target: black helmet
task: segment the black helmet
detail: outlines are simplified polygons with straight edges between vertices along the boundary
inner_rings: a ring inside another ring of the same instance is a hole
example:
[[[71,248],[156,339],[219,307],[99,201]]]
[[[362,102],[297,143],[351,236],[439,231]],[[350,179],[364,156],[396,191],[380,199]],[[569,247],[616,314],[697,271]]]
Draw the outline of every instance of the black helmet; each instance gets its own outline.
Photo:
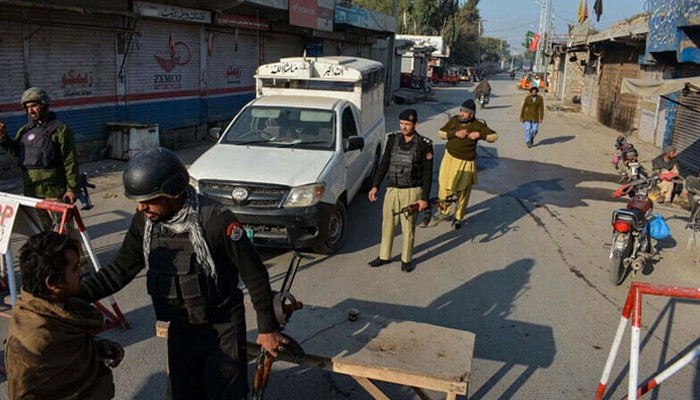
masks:
[[[123,181],[126,197],[138,201],[146,201],[162,196],[174,198],[184,193],[189,184],[189,175],[184,165],[172,151],[159,147],[140,152],[129,161],[124,172]]]

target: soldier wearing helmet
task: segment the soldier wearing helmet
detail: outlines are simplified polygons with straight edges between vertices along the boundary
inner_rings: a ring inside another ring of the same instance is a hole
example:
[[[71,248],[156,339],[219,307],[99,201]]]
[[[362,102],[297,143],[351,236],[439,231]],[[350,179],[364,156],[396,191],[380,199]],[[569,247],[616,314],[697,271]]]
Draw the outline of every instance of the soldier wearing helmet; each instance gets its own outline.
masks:
[[[138,202],[137,209],[121,248],[110,264],[82,282],[79,297],[91,302],[109,296],[126,286],[142,269],[146,268],[146,286],[152,301],[157,319],[170,322],[168,337],[169,376],[173,399],[219,399],[242,400],[247,398],[246,333],[242,292],[238,287],[239,273],[250,294],[257,315],[258,343],[275,357],[278,349],[287,340],[278,332],[279,324],[273,309],[273,298],[267,271],[232,212],[216,201],[199,195],[189,183],[189,176],[185,167],[175,154],[165,148],[154,148],[139,153],[129,161],[124,172],[123,181],[126,197]]]
[[[78,164],[73,131],[52,112],[48,109],[52,101],[46,91],[40,88],[33,87],[26,90],[23,94],[20,102],[27,113],[29,121],[19,129],[14,139],[8,137],[3,127],[0,128],[0,146],[12,156],[18,159],[23,177],[23,189],[24,195],[38,198],[64,201],[72,204],[76,201],[78,170]],[[45,230],[51,229],[52,223],[52,218],[50,214],[41,212],[40,217]]]

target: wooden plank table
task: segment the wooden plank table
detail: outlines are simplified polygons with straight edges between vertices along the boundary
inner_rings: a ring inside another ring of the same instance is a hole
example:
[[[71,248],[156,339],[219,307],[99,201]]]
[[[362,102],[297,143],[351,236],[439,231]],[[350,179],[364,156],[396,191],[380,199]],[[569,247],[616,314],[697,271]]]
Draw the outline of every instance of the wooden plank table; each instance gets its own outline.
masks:
[[[458,395],[466,395],[471,368],[475,338],[474,333],[416,322],[394,320],[382,316],[361,314],[356,321],[348,321],[346,310],[309,306],[296,312],[284,332],[298,341],[308,354],[301,365],[318,367],[337,373],[349,375],[377,400],[390,400],[371,380],[377,380],[411,387],[424,400],[429,398],[424,390],[431,390],[444,393],[447,400],[453,400]],[[251,306],[247,303],[247,350],[250,357],[258,355],[259,347],[255,342],[257,335],[255,316]],[[167,336],[167,323],[160,321],[156,323],[158,336]]]

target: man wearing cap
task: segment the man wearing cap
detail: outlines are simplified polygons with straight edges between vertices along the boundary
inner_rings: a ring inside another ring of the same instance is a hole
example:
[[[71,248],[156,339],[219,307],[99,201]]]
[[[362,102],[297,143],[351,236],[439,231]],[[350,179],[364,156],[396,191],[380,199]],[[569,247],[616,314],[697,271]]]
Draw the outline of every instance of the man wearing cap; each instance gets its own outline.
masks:
[[[667,172],[673,172],[678,173],[678,161],[676,157],[676,150],[674,146],[670,145],[664,146],[661,154],[652,160],[652,171],[656,174]],[[660,194],[656,202],[660,203],[671,202],[675,193],[680,193],[682,190],[682,184],[666,181],[662,181],[658,183]]]
[[[543,121],[544,113],[544,101],[542,97],[538,95],[539,88],[533,86],[530,90],[530,95],[526,96],[521,107],[520,117],[520,121],[523,125],[525,133],[525,142],[528,148],[531,148],[534,144],[534,139],[538,132],[539,126]]]
[[[415,226],[415,222],[418,212],[427,209],[431,187],[433,162],[433,148],[431,140],[418,134],[416,130],[418,123],[417,112],[413,109],[406,109],[400,113],[400,131],[391,132],[388,136],[385,151],[368,197],[371,202],[376,202],[378,188],[388,171],[388,187],[385,195],[383,209],[382,237],[379,256],[368,264],[373,267],[378,267],[390,262],[396,225],[401,222],[403,241],[401,260],[402,271],[411,272],[414,268],[412,261]],[[418,203],[418,210],[396,215],[400,210],[414,203]]]
[[[157,320],[170,322],[168,334],[169,381],[173,400],[212,399],[245,400],[248,394],[244,297],[239,285],[239,275],[247,288],[257,317],[258,343],[273,356],[277,356],[278,348],[287,341],[279,332],[279,323],[275,315],[268,273],[234,214],[220,203],[198,194],[189,183],[189,175],[184,165],[174,153],[164,148],[152,148],[139,153],[129,161],[123,175],[125,196],[137,202],[137,212],[133,217],[121,247],[109,265],[82,282],[79,297],[90,302],[109,296],[125,287],[145,268],[146,290],[151,297]]]
[[[439,175],[439,198],[444,201],[456,194],[456,204],[453,225],[455,229],[459,229],[468,204],[472,185],[477,183],[476,154],[477,141],[482,140],[492,143],[496,141],[498,137],[497,133],[489,128],[484,121],[475,119],[476,109],[475,102],[470,99],[461,104],[458,116],[453,116],[439,131],[440,139],[447,139],[446,150],[441,163]],[[444,207],[442,213],[437,214],[435,218],[437,222],[446,219],[450,212],[450,207]]]
[[[78,163],[75,144],[74,133],[66,124],[57,118],[55,113],[49,110],[51,101],[46,91],[40,88],[33,87],[26,90],[23,94],[20,102],[30,118],[29,122],[20,128],[14,139],[9,137],[4,126],[0,120],[0,144],[5,151],[12,156],[18,158],[23,178],[23,192],[25,196],[54,200],[61,200],[68,203],[74,203],[76,199],[78,174]],[[51,229],[53,222],[51,212],[38,212],[45,230]]]

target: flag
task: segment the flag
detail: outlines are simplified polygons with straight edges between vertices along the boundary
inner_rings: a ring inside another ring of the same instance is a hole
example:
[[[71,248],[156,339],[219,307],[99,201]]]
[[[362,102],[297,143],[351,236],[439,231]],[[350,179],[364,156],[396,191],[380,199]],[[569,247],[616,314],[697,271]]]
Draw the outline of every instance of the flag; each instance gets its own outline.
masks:
[[[583,0],[580,0],[580,3],[578,11],[578,23],[582,23],[583,21]]]
[[[533,34],[531,44],[530,42],[529,49],[531,51],[535,51],[537,50],[540,38],[540,35],[538,34]]]
[[[535,33],[531,31],[528,31],[526,35],[526,39],[525,44],[528,48],[529,49],[533,40]]]
[[[588,0],[586,0],[585,3],[583,15],[583,21],[585,21],[589,18],[588,11]]]
[[[598,23],[600,20],[600,18],[603,13],[603,1],[601,0],[596,0],[594,4],[593,9],[595,11],[597,18],[596,18]]]

